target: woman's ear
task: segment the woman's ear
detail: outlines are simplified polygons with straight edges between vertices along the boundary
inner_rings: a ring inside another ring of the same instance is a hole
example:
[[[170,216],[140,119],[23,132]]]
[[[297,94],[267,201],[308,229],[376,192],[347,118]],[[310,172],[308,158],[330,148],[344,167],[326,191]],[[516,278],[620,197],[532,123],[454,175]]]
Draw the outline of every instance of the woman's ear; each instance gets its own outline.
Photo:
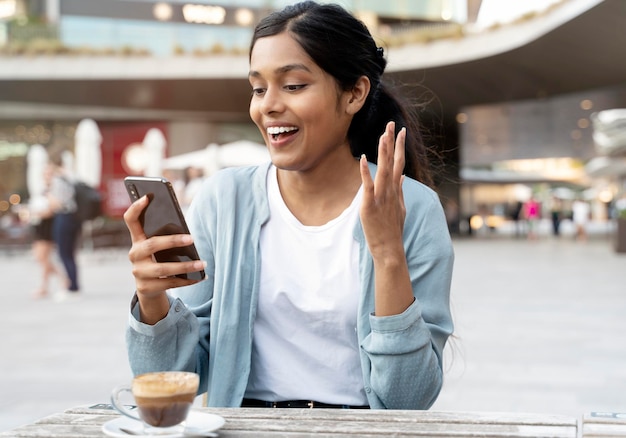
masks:
[[[346,93],[347,103],[346,108],[346,112],[353,115],[357,113],[363,106],[368,95],[370,90],[370,79],[366,76],[361,76],[356,82],[353,88]]]

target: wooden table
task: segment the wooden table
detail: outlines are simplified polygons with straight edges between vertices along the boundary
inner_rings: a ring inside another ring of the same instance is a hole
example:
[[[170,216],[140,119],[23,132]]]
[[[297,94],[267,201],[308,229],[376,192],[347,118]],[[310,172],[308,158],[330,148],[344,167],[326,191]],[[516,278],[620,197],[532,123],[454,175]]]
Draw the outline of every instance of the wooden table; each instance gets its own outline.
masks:
[[[558,438],[562,437],[577,438],[578,420],[573,417],[557,415],[506,413],[411,411],[346,410],[324,409],[214,408],[198,408],[199,411],[221,415],[227,421],[219,433],[220,438],[250,437],[261,438],[307,438],[312,437],[343,438],[408,437],[507,437]],[[83,438],[106,437],[101,428],[103,424],[119,415],[114,411],[107,409],[94,409],[87,407],[78,407],[42,419],[33,423],[0,434],[0,437],[61,438]]]
[[[626,413],[596,413],[592,414],[584,415],[582,421],[582,437],[587,438],[609,438],[626,437]]]

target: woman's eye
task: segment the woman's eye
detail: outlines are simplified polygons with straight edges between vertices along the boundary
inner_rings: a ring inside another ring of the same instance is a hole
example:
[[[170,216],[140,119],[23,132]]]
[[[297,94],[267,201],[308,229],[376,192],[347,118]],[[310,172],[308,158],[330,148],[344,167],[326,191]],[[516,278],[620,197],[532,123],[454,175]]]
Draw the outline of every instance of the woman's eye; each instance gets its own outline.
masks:
[[[252,91],[252,95],[258,96],[263,94],[265,90],[264,88],[253,88]]]
[[[285,88],[286,89],[289,91],[296,91],[301,89],[305,87],[307,85],[301,84],[298,84],[294,85],[286,85]]]

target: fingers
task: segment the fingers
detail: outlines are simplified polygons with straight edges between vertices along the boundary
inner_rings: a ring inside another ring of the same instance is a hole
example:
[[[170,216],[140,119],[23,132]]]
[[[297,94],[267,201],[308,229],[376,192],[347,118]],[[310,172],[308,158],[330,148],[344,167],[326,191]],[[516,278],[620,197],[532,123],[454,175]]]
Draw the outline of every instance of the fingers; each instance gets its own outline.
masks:
[[[391,121],[386,125],[385,132],[380,136],[378,147],[376,182],[372,180],[365,155],[362,155],[360,161],[360,169],[362,182],[365,190],[374,190],[378,187],[387,186],[392,184],[401,185],[405,164],[405,144],[407,132],[405,127],[402,128],[396,138],[395,133],[395,122]]]
[[[132,246],[127,256],[132,264],[132,273],[135,278],[137,292],[145,296],[155,295],[171,288],[185,286],[199,282],[195,280],[176,277],[178,275],[203,270],[207,263],[201,261],[170,262],[166,263],[158,262],[153,258],[155,253],[173,248],[190,246],[194,241],[190,234],[181,234],[147,237],[139,219],[142,212],[148,204],[147,197],[143,197],[133,203],[124,214],[124,220],[131,234]]]
[[[137,293],[147,296],[164,291],[168,289],[191,285],[200,281],[191,279],[178,277],[178,275],[200,271],[206,267],[206,263],[199,261],[192,261],[190,262],[169,262],[165,263],[153,262],[147,262],[133,265],[133,274],[135,277]]]
[[[395,122],[391,121],[386,126],[385,131],[379,140],[378,151],[378,158],[377,160],[378,168],[376,176],[376,182],[380,181],[382,183],[387,181],[391,174],[393,167],[393,161],[394,157],[393,152],[394,146],[395,126]]]
[[[147,296],[162,292],[167,289],[190,285],[199,281],[176,277],[177,275],[200,271],[206,267],[206,262],[202,261],[166,262],[157,262],[152,255],[159,251],[188,245],[192,243],[191,235],[175,235],[173,236],[156,236],[134,244],[129,253],[129,259],[132,264],[132,273],[135,279],[137,293]]]
[[[193,243],[193,238],[187,234],[176,234],[174,235],[154,236],[150,238],[146,238],[142,240],[136,240],[133,244],[129,253],[129,258],[132,263],[146,258],[150,258],[157,252],[177,247],[184,247]]]
[[[401,129],[397,136],[395,136],[395,122],[391,121],[386,126],[385,131],[379,140],[378,153],[378,168],[376,176],[376,186],[385,186],[395,184],[399,184],[404,171],[405,161],[405,150],[406,130],[405,126]]]
[[[146,265],[145,269],[141,271],[142,278],[151,279],[163,279],[175,277],[179,275],[200,271],[206,267],[206,263],[202,261],[190,261],[186,262],[155,262]],[[184,282],[189,280],[183,279]]]
[[[195,280],[177,277],[173,275],[157,277],[140,277],[133,271],[135,278],[135,289],[138,295],[141,295],[149,298],[163,293],[167,290],[191,285],[199,282],[201,280]],[[194,272],[198,269],[187,271],[190,272]],[[176,271],[180,271],[180,267],[177,267]],[[155,263],[161,265],[165,263]]]
[[[142,212],[147,207],[149,202],[147,196],[142,196],[141,198],[131,204],[124,214],[123,218],[130,233],[132,244],[139,240],[147,238],[139,219]]]
[[[405,176],[401,175],[398,186],[398,197],[402,211],[405,212],[405,208],[403,192],[403,183]]]
[[[366,194],[373,191],[374,184],[369,168],[367,160],[365,154],[362,154],[360,158],[360,170],[362,183],[364,191]]]
[[[402,236],[405,214],[405,210],[402,186],[405,157],[404,153],[406,134],[406,129],[402,128],[396,137],[395,132],[395,122],[389,122],[379,140],[378,147],[377,170],[373,180],[368,167],[366,159],[362,156],[360,162],[360,168],[363,187],[363,197],[360,212],[360,217],[368,246],[372,254],[385,254],[386,249],[402,243]]]
[[[406,129],[404,126],[400,131],[395,141],[394,155],[393,164],[393,180],[397,182],[401,181],[404,170],[405,164],[405,151]]]

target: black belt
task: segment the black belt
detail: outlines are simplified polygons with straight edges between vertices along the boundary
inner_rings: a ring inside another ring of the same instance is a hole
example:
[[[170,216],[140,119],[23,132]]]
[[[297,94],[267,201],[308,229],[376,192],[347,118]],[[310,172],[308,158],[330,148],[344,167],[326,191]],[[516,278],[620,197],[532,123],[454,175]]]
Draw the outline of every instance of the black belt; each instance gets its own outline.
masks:
[[[345,409],[369,409],[369,406],[358,406],[350,405],[330,404],[308,400],[295,400],[274,402],[244,398],[240,407],[281,408],[310,408]]]

